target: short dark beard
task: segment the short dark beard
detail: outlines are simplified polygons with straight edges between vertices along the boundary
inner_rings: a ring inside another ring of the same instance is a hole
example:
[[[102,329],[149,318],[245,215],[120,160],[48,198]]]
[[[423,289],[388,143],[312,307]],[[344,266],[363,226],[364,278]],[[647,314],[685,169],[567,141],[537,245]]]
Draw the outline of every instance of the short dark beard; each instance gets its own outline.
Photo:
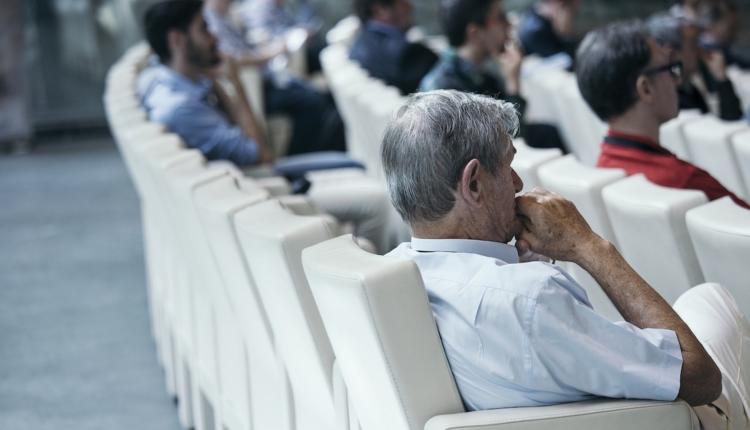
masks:
[[[212,69],[220,64],[221,60],[217,55],[213,55],[213,53],[207,53],[204,55],[199,48],[195,45],[189,36],[187,39],[187,50],[186,55],[188,63],[195,67],[203,69]]]

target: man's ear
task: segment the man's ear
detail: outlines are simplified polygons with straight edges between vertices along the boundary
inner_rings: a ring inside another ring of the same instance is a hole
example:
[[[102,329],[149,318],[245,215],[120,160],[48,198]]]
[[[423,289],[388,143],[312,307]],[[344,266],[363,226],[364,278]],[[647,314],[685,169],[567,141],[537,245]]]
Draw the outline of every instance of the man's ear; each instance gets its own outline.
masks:
[[[465,31],[465,41],[468,42],[472,42],[477,36],[480,30],[480,26],[475,23],[469,23],[466,28]]]
[[[477,159],[471,159],[465,166],[459,179],[458,190],[459,197],[469,205],[475,207],[480,205],[482,201],[481,192],[482,190],[480,182],[482,173],[481,165]]]
[[[651,81],[645,76],[642,75],[637,78],[636,83],[636,92],[639,100],[649,101],[650,102],[653,98],[653,89]]]

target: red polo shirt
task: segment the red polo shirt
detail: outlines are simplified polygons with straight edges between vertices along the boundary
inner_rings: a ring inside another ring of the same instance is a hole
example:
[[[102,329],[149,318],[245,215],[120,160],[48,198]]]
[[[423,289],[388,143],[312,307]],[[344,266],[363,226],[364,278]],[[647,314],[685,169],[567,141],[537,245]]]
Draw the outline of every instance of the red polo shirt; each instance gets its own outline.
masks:
[[[745,208],[750,209],[750,205],[729,191],[707,172],[685,161],[679,159],[674,154],[651,139],[643,136],[632,135],[610,130],[602,143],[602,150],[597,163],[597,167],[616,168],[624,169],[627,175],[642,173],[652,182],[658,185],[675,188],[700,190],[704,192],[709,200],[715,200],[725,196],[730,196],[734,202]]]

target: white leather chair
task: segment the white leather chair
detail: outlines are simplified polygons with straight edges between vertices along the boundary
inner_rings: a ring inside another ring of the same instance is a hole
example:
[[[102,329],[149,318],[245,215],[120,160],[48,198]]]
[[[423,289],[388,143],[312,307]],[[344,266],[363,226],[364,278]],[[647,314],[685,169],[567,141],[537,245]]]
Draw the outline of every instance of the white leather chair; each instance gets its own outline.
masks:
[[[740,308],[745,315],[750,315],[750,211],[735,204],[730,197],[725,197],[690,210],[686,214],[687,226],[702,270],[707,282],[716,282],[727,288],[735,298]]]
[[[571,124],[576,141],[574,146],[576,149],[574,152],[583,163],[591,166],[595,165],[601,151],[601,143],[608,127],[589,107],[580,92],[574,74],[569,74],[561,91],[562,99],[565,104],[561,109],[568,113],[572,114],[572,118],[575,122]]]
[[[158,209],[162,220],[160,227],[165,235],[165,273],[168,279],[162,292],[163,313],[163,332],[161,337],[167,346],[178,402],[179,419],[183,427],[188,428],[193,426],[193,381],[194,351],[193,332],[190,325],[193,320],[191,298],[188,281],[189,277],[186,271],[187,264],[181,242],[182,232],[175,223],[181,214],[173,207],[171,193],[166,186],[165,171],[186,164],[203,163],[203,156],[196,150],[187,150],[180,148],[154,147],[144,151],[141,159],[147,167],[151,182],[149,186],[153,187],[159,203]]]
[[[295,215],[278,200],[269,200],[248,209],[242,215],[242,223],[237,225],[238,233],[249,266],[257,285],[258,291],[270,322],[278,350],[289,375],[294,398],[295,428],[299,430],[332,429],[336,426],[333,371],[334,355],[302,268],[301,255],[303,249],[333,237],[337,227],[329,218],[318,216],[307,216]]]
[[[222,296],[217,298],[216,328],[216,342],[219,358],[219,378],[221,389],[221,419],[223,428],[231,430],[260,429],[292,429],[292,408],[287,376],[277,352],[266,313],[259,298],[255,280],[249,270],[238,240],[234,219],[241,218],[243,211],[247,210],[268,198],[268,193],[261,189],[252,180],[226,176],[196,189],[194,196],[195,206],[221,279]]]
[[[626,259],[643,278],[671,304],[687,289],[704,281],[695,253],[691,245],[685,222],[685,213],[690,209],[706,202],[708,198],[700,191],[669,188],[656,185],[648,181],[641,173],[603,187],[603,199],[612,224],[619,250]]]
[[[679,116],[665,123],[660,127],[659,134],[660,145],[670,150],[679,158],[688,161],[692,159],[688,148],[687,141],[683,128],[686,124],[700,120],[703,116],[699,110],[684,110],[679,112]]]
[[[211,429],[216,421],[221,419],[219,406],[220,392],[218,369],[218,357],[215,342],[216,333],[215,320],[215,290],[221,288],[218,275],[205,241],[201,233],[201,226],[197,218],[193,203],[193,194],[196,189],[228,175],[226,171],[208,168],[202,158],[190,163],[185,163],[163,172],[166,193],[162,197],[170,206],[177,249],[184,265],[181,269],[187,276],[179,295],[181,305],[187,309],[179,323],[183,326],[180,330],[192,339],[192,353],[187,357],[191,365],[192,375],[192,393],[194,422],[196,430]]]
[[[743,183],[738,164],[730,143],[731,136],[739,131],[750,130],[750,126],[744,120],[733,122],[725,122],[710,116],[697,121],[688,123],[684,126],[684,130],[691,158],[694,164],[706,170],[731,191],[740,196],[748,197],[748,192]]]
[[[543,407],[465,412],[445,356],[418,269],[413,262],[374,255],[361,250],[350,236],[341,236],[306,249],[303,253],[304,269],[311,287],[363,430],[400,430],[597,428],[618,429],[644,428],[679,429],[697,428],[697,421],[689,406],[682,401],[670,402],[602,400]]]
[[[740,173],[743,179],[746,191],[750,192],[750,130],[746,130],[737,133],[732,136],[731,140],[734,153],[735,159],[740,169]],[[750,196],[745,196],[749,198]]]
[[[523,182],[523,192],[529,191],[540,184],[537,172],[540,167],[544,164],[562,156],[561,150],[557,148],[544,149],[531,147],[526,145],[523,139],[514,139],[514,146],[516,150],[511,166],[519,176]]]
[[[606,186],[625,177],[625,172],[619,169],[606,169],[587,166],[577,161],[573,155],[567,155],[542,165],[537,172],[542,187],[558,194],[572,201],[589,224],[593,231],[616,245],[615,236],[605,208],[601,190]],[[621,316],[612,303],[593,278],[579,266],[571,263],[569,267],[572,275],[585,289],[594,308],[611,320],[622,320]]]
[[[357,35],[360,29],[361,25],[359,18],[354,15],[348,15],[336,23],[326,34],[326,41],[328,45],[341,45],[347,47],[351,46]]]

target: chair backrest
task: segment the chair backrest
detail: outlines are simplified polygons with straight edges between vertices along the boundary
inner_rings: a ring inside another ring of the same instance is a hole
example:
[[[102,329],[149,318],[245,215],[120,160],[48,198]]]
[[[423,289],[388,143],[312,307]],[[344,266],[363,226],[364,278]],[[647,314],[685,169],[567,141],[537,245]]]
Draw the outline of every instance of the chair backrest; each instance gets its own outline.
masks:
[[[524,185],[522,191],[526,192],[537,186],[541,185],[538,176],[538,170],[543,164],[562,156],[562,151],[557,148],[542,149],[530,147],[526,145],[523,139],[514,139],[514,146],[516,150],[511,166],[516,172],[522,180]]]
[[[249,267],[256,282],[260,298],[267,313],[279,353],[289,374],[293,392],[297,429],[321,429],[334,427],[335,419],[332,382],[334,355],[302,268],[301,255],[304,248],[331,238],[333,234],[332,227],[326,218],[319,216],[303,216],[292,214],[279,200],[269,200],[244,211],[237,225],[237,232]]]
[[[734,296],[740,308],[746,315],[750,315],[750,270],[748,266],[750,259],[750,211],[736,205],[728,196],[690,210],[686,216],[687,226],[702,270],[707,281],[719,283],[728,289]]]
[[[691,122],[684,126],[685,135],[693,163],[706,170],[726,187],[738,195],[747,197],[748,193],[742,180],[738,164],[731,146],[731,135],[743,130],[750,130],[750,126],[744,121],[727,122],[711,117],[705,117],[699,121]]]
[[[689,238],[685,221],[685,213],[690,209],[706,202],[706,197],[701,191],[668,188],[656,185],[648,181],[643,174],[638,174],[609,185],[603,189],[604,203],[610,218],[619,249],[636,271],[670,303],[674,303],[681,293],[693,286],[703,282],[703,276]]]
[[[366,253],[355,244],[351,234],[330,240],[306,249],[303,253],[303,266],[313,293],[363,430],[389,429],[394,430],[421,430],[430,418],[439,414],[464,412],[463,406],[445,356],[418,269],[413,262]]]
[[[572,155],[567,155],[540,166],[538,173],[539,181],[544,188],[559,194],[573,202],[595,232],[611,242],[616,243],[615,236],[602,197],[602,189],[606,186],[625,177],[625,172],[620,169],[610,169],[591,167],[580,162]]]
[[[731,139],[734,153],[736,161],[740,169],[740,175],[742,176],[745,188],[750,194],[750,130],[746,130],[734,134]],[[750,195],[746,195],[747,198],[750,198]]]
[[[700,120],[703,116],[699,110],[684,110],[679,113],[679,116],[663,124],[659,130],[659,140],[661,145],[673,152],[680,158],[687,161],[692,160],[688,147],[686,137],[683,129],[686,124]]]
[[[360,19],[354,15],[348,15],[336,23],[326,34],[326,41],[328,45],[335,45],[339,44],[346,47],[350,46],[353,42],[361,26]]]
[[[244,179],[242,188],[238,187],[237,179],[229,175],[199,188],[195,191],[194,200],[199,219],[207,237],[210,250],[219,269],[223,289],[229,309],[222,315],[217,314],[218,337],[217,342],[220,358],[220,379],[229,407],[223,410],[224,418],[232,422],[252,421],[252,428],[275,428],[282,429],[291,427],[291,408],[286,371],[279,360],[267,315],[262,305],[255,281],[249,270],[237,236],[234,220],[245,210],[267,199],[268,195],[265,191],[253,186],[250,179]],[[248,379],[242,380],[243,372],[247,375]]]

